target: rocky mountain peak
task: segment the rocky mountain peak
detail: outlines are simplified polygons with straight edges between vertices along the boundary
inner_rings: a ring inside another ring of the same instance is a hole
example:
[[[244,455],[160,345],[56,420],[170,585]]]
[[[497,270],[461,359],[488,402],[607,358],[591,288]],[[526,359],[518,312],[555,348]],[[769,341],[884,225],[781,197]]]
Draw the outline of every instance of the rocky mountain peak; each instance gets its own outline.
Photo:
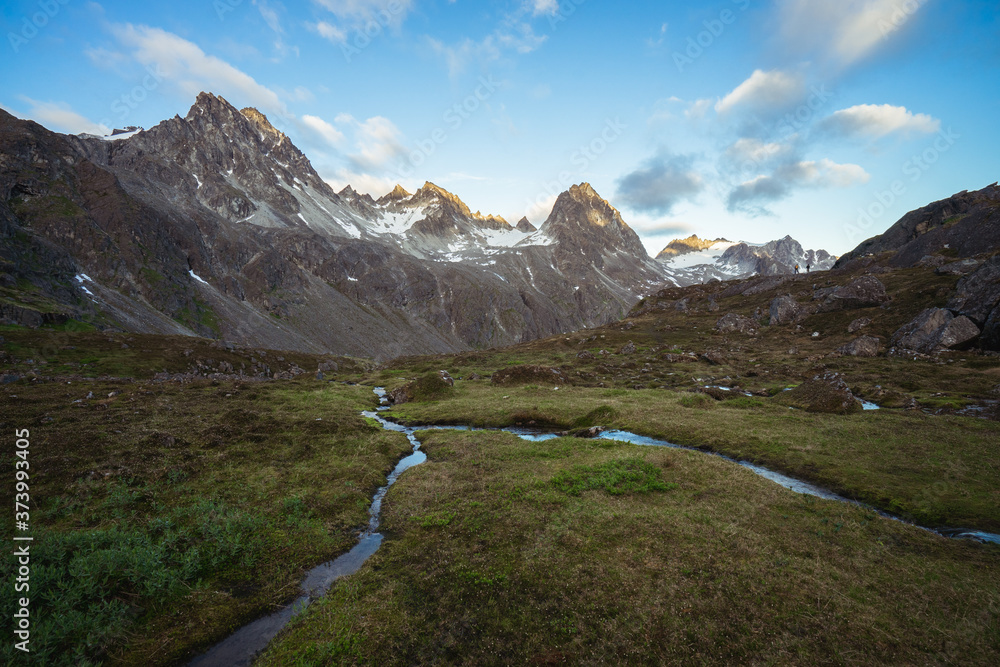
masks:
[[[397,184],[390,192],[384,195],[377,200],[378,205],[382,206],[407,199],[411,197],[411,193],[405,190],[401,185]]]
[[[443,203],[451,204],[458,212],[467,217],[473,217],[473,214],[466,204],[458,197],[452,193],[429,181],[427,181],[413,196],[414,203],[427,204],[437,201]]]
[[[526,216],[525,216],[520,219],[516,225],[516,229],[524,233],[531,233],[537,231],[537,228],[533,225],[531,223]]]
[[[562,247],[578,249],[590,254],[621,251],[648,260],[648,254],[637,234],[626,224],[617,210],[597,193],[588,182],[572,187],[557,198],[552,211],[541,228]]]

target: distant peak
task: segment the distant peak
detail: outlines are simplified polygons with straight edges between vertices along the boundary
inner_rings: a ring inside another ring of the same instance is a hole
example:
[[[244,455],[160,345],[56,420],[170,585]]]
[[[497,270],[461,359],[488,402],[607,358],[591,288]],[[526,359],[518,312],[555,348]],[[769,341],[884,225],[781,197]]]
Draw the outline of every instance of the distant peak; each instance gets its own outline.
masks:
[[[342,189],[338,194],[345,197],[350,196],[356,195],[357,193],[350,184]]]
[[[393,199],[399,199],[406,198],[412,195],[404,189],[401,185],[397,184],[391,192],[387,196]]]
[[[531,223],[526,216],[525,216],[520,219],[516,225],[516,229],[524,233],[530,233],[538,230],[534,225],[531,224]]]
[[[228,114],[234,114],[238,111],[227,100],[210,92],[204,92],[199,93],[194,103],[190,109],[187,117],[190,118],[196,115],[205,114],[216,116],[221,113]]]

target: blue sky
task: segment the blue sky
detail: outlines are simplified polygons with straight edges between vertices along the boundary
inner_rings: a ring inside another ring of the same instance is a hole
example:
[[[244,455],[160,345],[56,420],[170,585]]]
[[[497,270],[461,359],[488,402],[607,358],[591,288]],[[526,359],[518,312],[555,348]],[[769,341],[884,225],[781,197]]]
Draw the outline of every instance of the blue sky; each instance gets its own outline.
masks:
[[[1000,12],[995,2],[924,0],[722,0],[700,3],[569,0],[472,1],[464,0],[213,0],[157,2],[7,1],[0,10],[4,39],[0,71],[0,107],[60,132],[97,132],[132,124],[147,127],[188,110],[200,90],[215,92],[236,105],[258,107],[305,152],[321,175],[338,189],[349,183],[378,197],[398,182],[411,191],[428,179],[458,194],[474,209],[541,224],[560,190],[589,180],[656,252],[677,235],[761,242],[790,234],[807,245],[840,254],[887,228],[907,211],[962,190],[979,189],[1000,179]]]

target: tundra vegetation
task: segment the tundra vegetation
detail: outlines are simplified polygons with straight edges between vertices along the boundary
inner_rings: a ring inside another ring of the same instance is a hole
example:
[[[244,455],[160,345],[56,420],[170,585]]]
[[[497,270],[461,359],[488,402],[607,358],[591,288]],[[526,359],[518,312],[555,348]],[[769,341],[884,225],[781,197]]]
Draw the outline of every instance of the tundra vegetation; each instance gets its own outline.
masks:
[[[750,281],[664,290],[645,299],[621,322],[506,348],[394,360],[386,364],[266,350],[230,349],[207,340],[88,331],[4,328],[0,417],[4,431],[31,429],[33,651],[24,664],[178,665],[253,618],[295,597],[302,572],[351,548],[374,492],[410,444],[359,413],[378,405],[373,388],[383,386],[399,400],[385,416],[412,425],[463,424],[482,430],[417,432],[429,460],[405,473],[384,499],[381,548],[356,574],[339,581],[286,628],[257,661],[262,665],[595,663],[998,664],[1000,656],[1000,546],[941,537],[907,523],[1000,532],[999,357],[972,348],[916,353],[893,347],[892,336],[928,308],[945,306],[959,279],[921,267],[875,272],[886,293],[877,304],[830,290],[858,280],[858,270]],[[766,465],[905,519],[891,520],[866,507],[798,495],[717,456],[589,438],[595,427],[615,428]],[[530,426],[561,433],[551,440],[529,442],[495,427]],[[877,339],[876,357],[843,351],[861,335]],[[786,309],[771,325],[771,303],[789,295],[803,310]],[[729,313],[755,326],[715,327]],[[877,403],[881,410],[858,410],[845,396]]]

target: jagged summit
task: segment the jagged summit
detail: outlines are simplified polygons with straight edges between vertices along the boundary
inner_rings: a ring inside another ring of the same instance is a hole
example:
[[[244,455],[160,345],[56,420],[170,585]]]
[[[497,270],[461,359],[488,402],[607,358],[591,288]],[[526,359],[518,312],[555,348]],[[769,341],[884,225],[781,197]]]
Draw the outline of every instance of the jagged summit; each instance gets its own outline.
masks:
[[[549,216],[540,228],[541,232],[555,240],[560,247],[571,248],[570,252],[583,253],[589,257],[597,257],[610,253],[622,252],[640,258],[644,261],[650,259],[638,235],[626,224],[617,210],[597,193],[588,182],[573,186],[558,197]]]
[[[530,222],[526,216],[525,216],[520,219],[516,225],[517,230],[523,233],[534,233],[538,229]]]
[[[381,206],[408,199],[413,195],[404,189],[401,185],[397,184],[390,192],[377,199],[376,203]]]

